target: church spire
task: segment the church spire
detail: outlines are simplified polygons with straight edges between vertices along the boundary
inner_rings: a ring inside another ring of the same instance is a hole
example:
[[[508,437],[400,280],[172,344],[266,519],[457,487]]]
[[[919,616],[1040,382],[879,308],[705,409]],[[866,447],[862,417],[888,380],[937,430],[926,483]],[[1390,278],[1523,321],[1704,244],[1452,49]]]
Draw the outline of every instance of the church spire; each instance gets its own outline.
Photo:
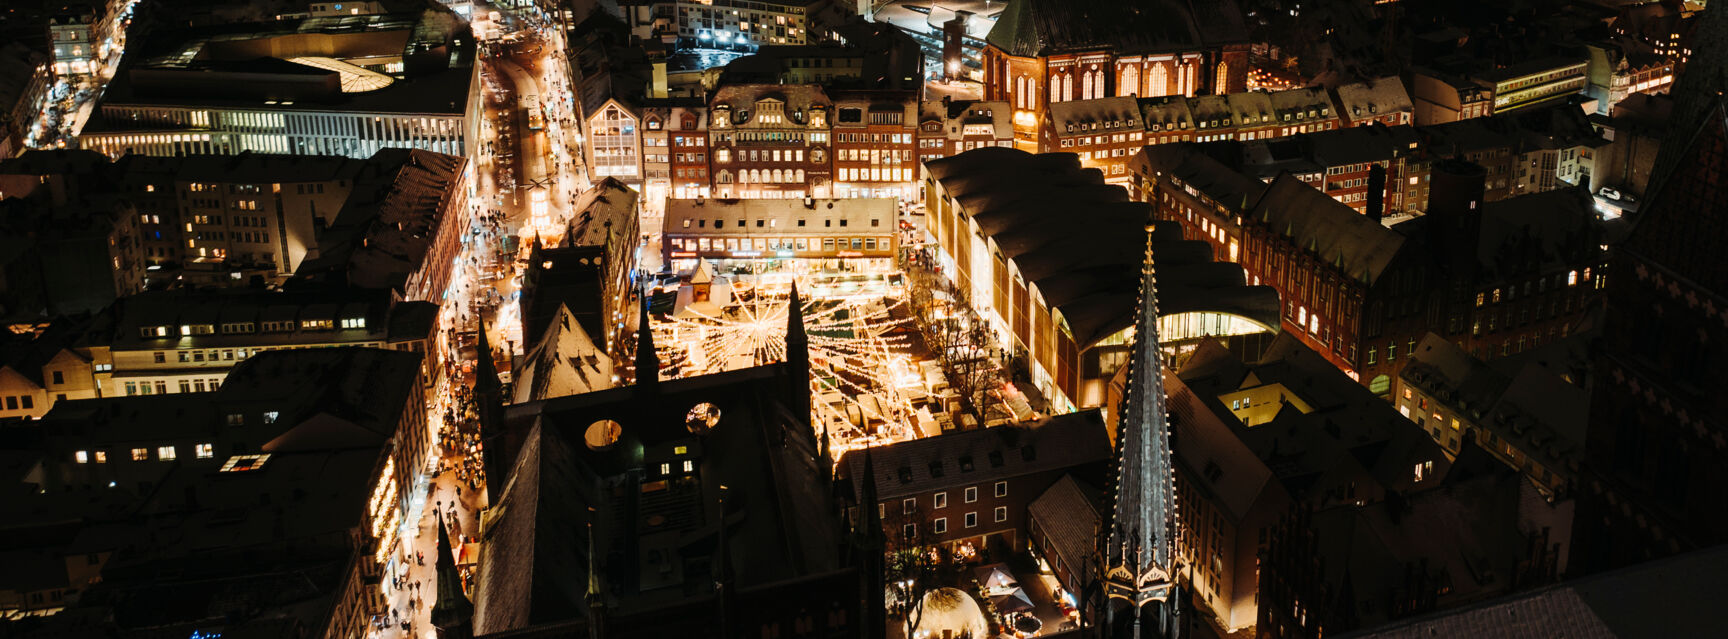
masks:
[[[1174,527],[1175,501],[1157,321],[1155,270],[1151,237],[1148,225],[1138,312],[1135,327],[1135,343],[1130,357],[1128,386],[1123,400],[1124,412],[1118,428],[1118,463],[1104,564],[1106,593],[1111,600],[1124,600],[1130,608],[1132,637],[1174,636],[1173,557],[1170,537]],[[1163,614],[1142,624],[1146,603],[1159,602]],[[1142,631],[1143,624],[1162,631]]]
[[[861,555],[860,575],[862,592],[860,618],[863,623],[861,636],[870,637],[883,636],[887,629],[885,596],[886,580],[885,556],[886,543],[881,516],[872,449],[868,447],[863,450],[863,470],[855,480],[860,482],[854,538]]]
[[[789,382],[787,391],[788,406],[796,411],[796,415],[804,419],[811,419],[809,348],[808,339],[804,324],[801,298],[795,280],[791,287],[785,340],[787,373]]]
[[[479,321],[476,349],[476,355],[477,359],[475,371],[474,389],[476,393],[495,391],[501,388],[501,380],[497,370],[496,363],[490,346],[485,323],[483,317]]]
[[[660,364],[653,339],[648,308],[650,302],[648,290],[645,285],[641,290],[638,327],[637,348],[635,359],[635,369],[636,383],[639,392],[652,392],[656,389],[659,380]]]
[[[435,560],[436,572],[437,599],[431,613],[431,619],[439,639],[466,639],[472,635],[473,606],[464,593],[462,585],[462,578],[456,567],[453,550],[441,512],[436,518],[438,533],[437,555]]]
[[[504,434],[502,386],[488,338],[486,326],[482,318],[479,323],[476,347],[476,361],[474,382],[472,387],[480,433],[483,480],[490,499],[495,501],[500,496],[508,470],[505,466],[509,463]]]

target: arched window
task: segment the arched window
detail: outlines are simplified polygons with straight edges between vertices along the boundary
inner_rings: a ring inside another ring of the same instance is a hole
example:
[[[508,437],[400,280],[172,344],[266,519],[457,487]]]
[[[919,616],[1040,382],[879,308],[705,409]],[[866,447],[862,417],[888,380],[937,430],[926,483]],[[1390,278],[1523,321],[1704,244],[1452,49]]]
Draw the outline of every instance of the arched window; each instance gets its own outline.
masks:
[[[794,181],[798,183],[803,183],[805,180],[804,170],[800,169],[796,169],[794,172],[795,176]]]
[[[1050,97],[1049,102],[1053,103],[1062,101],[1061,91],[1062,77],[1052,78],[1050,84]]]
[[[1228,85],[1229,69],[1227,62],[1220,61],[1217,67],[1214,94],[1223,95],[1229,93]]]
[[[1186,86],[1185,95],[1192,97],[1199,89],[1198,84],[1198,65],[1192,62],[1185,65],[1185,72]]]
[[[1168,86],[1168,75],[1164,63],[1154,63],[1149,75],[1148,84],[1146,95],[1149,97],[1157,97],[1167,95],[1169,91]]]
[[[783,177],[782,171],[779,169],[773,169],[772,174],[771,181],[775,183],[781,183],[785,181]]]
[[[715,179],[717,183],[725,184],[729,184],[733,182],[733,176],[729,171],[721,170],[716,174]]]
[[[1086,71],[1082,78],[1082,99],[1091,99],[1093,95],[1096,73],[1092,71]]]
[[[1139,88],[1139,71],[1137,66],[1130,65],[1123,68],[1117,92],[1120,95],[1136,95],[1140,93]]]
[[[1064,73],[1062,80],[1062,88],[1061,93],[1064,100],[1072,100],[1074,95],[1073,78],[1073,74]]]
[[[749,170],[749,177],[747,181],[751,183],[761,183],[762,179],[760,170],[756,169]]]

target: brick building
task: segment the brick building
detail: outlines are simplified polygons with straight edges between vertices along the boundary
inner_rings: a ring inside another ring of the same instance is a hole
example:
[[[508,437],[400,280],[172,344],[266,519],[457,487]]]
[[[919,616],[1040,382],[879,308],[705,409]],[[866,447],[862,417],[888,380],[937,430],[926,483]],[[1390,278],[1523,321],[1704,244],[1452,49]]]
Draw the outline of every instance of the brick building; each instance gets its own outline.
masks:
[[[1046,116],[1050,119],[1040,146],[1044,152],[1069,152],[1078,154],[1084,167],[1099,169],[1110,182],[1126,180],[1126,161],[1145,144],[1145,131],[1138,103],[1133,97],[1112,97],[1062,102],[1050,105]]]
[[[1360,214],[1285,172],[1264,187],[1189,147],[1148,147],[1135,161],[1134,198],[1154,204],[1157,218],[1181,223],[1188,238],[1209,240],[1218,256],[1241,263],[1253,284],[1269,284],[1280,292],[1284,329],[1380,394],[1389,394],[1391,383],[1425,333],[1433,330],[1481,358],[1504,357],[1568,335],[1571,324],[1597,302],[1604,236],[1586,196],[1573,190],[1558,191],[1484,204],[1482,198],[1483,170],[1473,165],[1449,161],[1434,169],[1435,194],[1427,215],[1389,228]]]
[[[1014,0],[1009,3],[986,38],[983,56],[985,99],[1012,103],[1017,145],[1024,150],[1036,149],[1039,137],[1037,130],[1053,103],[1106,97],[1223,94],[1246,91],[1249,43],[1241,11],[1233,1],[1199,5],[1170,3],[1148,9],[1100,0]]]
[[[976,148],[997,146],[1010,147],[1013,143],[1012,107],[1005,101],[956,101],[945,99],[941,101],[925,101],[921,103],[917,135],[919,160],[923,162],[959,154]]]
[[[982,550],[990,537],[999,537],[1010,548],[1023,548],[1027,540],[1027,506],[1059,480],[1071,474],[1094,485],[1104,484],[1113,453],[1103,416],[1097,410],[1056,416],[1035,423],[957,432],[869,448],[875,477],[865,477],[864,450],[852,450],[840,458],[836,477],[850,517],[856,517],[863,493],[863,481],[874,481],[879,502],[874,505],[890,535],[925,540],[930,544],[954,545],[968,543]]]
[[[834,197],[888,197],[910,200],[915,196],[919,157],[916,140],[919,106],[916,91],[839,91],[832,91],[835,113],[832,121]]]
[[[712,162],[713,190],[715,197],[771,198],[780,197],[832,197],[834,190],[830,120],[835,105],[822,87],[811,85],[735,85],[720,88],[709,102],[709,135]]]

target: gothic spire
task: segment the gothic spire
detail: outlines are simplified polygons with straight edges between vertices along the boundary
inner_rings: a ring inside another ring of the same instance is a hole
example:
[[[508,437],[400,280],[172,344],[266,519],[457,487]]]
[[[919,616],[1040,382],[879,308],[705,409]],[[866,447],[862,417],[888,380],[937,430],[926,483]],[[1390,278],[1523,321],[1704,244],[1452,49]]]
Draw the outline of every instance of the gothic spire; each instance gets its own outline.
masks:
[[[483,317],[479,322],[476,349],[476,363],[474,385],[473,389],[477,394],[501,389],[501,382],[490,345]]]
[[[487,328],[482,318],[479,324],[476,348],[475,376],[472,389],[479,426],[481,442],[482,471],[487,491],[493,500],[499,499],[506,478],[508,459],[504,434],[503,416],[504,402],[501,383],[487,336]]]
[[[474,611],[473,605],[464,594],[461,576],[455,565],[453,550],[442,514],[435,516],[438,533],[438,545],[435,563],[436,573],[437,599],[431,614],[431,620],[436,629],[439,639],[460,639],[473,636],[471,622]]]
[[[1174,528],[1175,502],[1157,320],[1155,269],[1149,224],[1143,261],[1141,290],[1135,328],[1135,343],[1130,356],[1127,391],[1123,399],[1124,411],[1118,429],[1118,463],[1106,552],[1106,591],[1111,598],[1126,600],[1132,608],[1134,637],[1140,637],[1140,610],[1148,602],[1170,602],[1173,561],[1170,536]],[[1154,622],[1154,626],[1167,626],[1167,622]]]
[[[650,300],[647,287],[641,290],[639,314],[637,345],[635,360],[636,384],[640,392],[651,392],[657,388],[660,366],[653,339],[648,309]]]
[[[787,372],[789,384],[786,390],[789,405],[801,419],[811,419],[810,377],[808,337],[804,325],[801,298],[794,280],[791,290],[789,302],[785,343]]]

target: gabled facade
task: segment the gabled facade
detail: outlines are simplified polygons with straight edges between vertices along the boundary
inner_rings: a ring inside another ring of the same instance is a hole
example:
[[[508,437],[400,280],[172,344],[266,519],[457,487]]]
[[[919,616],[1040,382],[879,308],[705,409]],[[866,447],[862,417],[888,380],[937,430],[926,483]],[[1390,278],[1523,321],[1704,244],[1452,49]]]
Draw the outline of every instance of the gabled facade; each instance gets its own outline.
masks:
[[[1017,147],[1027,151],[1038,149],[1039,129],[1053,103],[1110,97],[1220,94],[1245,91],[1248,66],[1248,41],[1240,9],[1231,1],[1199,5],[1159,1],[1150,6],[1111,3],[1103,0],[1014,0],[1007,5],[987,37],[983,55],[985,99],[1006,101],[1013,105]]]

